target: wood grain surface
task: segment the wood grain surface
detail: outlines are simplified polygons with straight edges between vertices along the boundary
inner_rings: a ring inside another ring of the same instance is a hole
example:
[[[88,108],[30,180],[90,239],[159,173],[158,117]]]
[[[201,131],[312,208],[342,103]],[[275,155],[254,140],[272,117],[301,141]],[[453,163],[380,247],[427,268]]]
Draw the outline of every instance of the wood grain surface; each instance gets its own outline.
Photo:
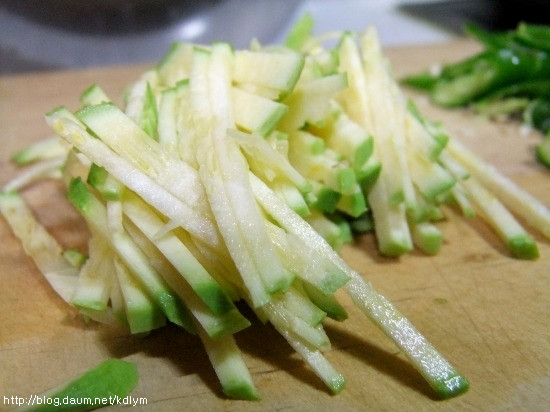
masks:
[[[132,396],[146,398],[148,404],[125,410],[236,411],[550,411],[550,242],[532,231],[542,254],[537,261],[513,260],[494,233],[481,220],[467,220],[451,209],[445,209],[446,219],[440,225],[446,239],[440,254],[431,258],[415,252],[396,260],[379,257],[372,235],[363,236],[341,252],[348,263],[385,294],[472,383],[468,393],[446,401],[436,399],[426,383],[391,342],[342,295],[351,317],[343,323],[327,321],[326,329],[334,347],[326,356],[347,379],[347,389],[334,397],[272,328],[256,323],[236,336],[263,400],[247,402],[225,399],[199,340],[173,327],[165,327],[144,338],[133,337],[121,330],[83,321],[52,291],[0,217],[0,410],[9,410],[4,397],[31,396],[80,373],[110,356],[133,360],[139,367],[140,381]],[[61,104],[76,110],[80,91],[96,81],[113,97],[120,98],[124,86],[148,66],[106,68],[0,77],[0,186],[17,172],[9,162],[10,153],[50,134],[42,114]],[[518,124],[488,122],[464,110],[450,112],[432,107],[423,96],[415,96],[418,107],[433,120],[442,120],[454,135],[550,207],[550,173],[536,164],[532,147],[541,138],[535,133],[525,134]],[[23,193],[42,222],[64,246],[86,247],[87,231],[80,217],[68,206],[60,186],[50,181],[29,188]],[[456,60],[477,50],[471,42],[387,50],[397,76],[415,71],[432,63]],[[102,410],[119,410],[117,406]]]

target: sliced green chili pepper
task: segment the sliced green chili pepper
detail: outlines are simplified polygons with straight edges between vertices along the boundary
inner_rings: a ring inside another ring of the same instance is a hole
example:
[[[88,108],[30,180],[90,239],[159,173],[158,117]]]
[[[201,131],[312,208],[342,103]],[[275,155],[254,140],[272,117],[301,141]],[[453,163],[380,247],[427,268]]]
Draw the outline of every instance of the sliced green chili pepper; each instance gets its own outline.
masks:
[[[472,106],[476,112],[489,116],[516,116],[521,115],[524,122],[546,134],[550,129],[550,26],[520,23],[516,29],[493,33],[471,24],[465,26],[466,33],[484,46],[482,51],[470,57],[454,63],[444,65],[438,73],[427,71],[404,78],[402,82],[406,85],[425,91],[436,104],[447,107]],[[545,143],[545,151],[550,143]],[[540,146],[536,151],[541,152]]]
[[[435,84],[432,90],[431,97],[435,103],[445,106],[462,106],[479,99],[501,87],[506,87],[517,82],[547,79],[550,72],[550,58],[548,54],[543,52],[531,53],[522,53],[508,49],[487,50],[479,55],[470,72],[448,79],[443,78]]]
[[[491,33],[483,29],[479,26],[475,25],[471,23],[466,23],[464,31],[465,29],[466,34],[473,38],[485,46],[485,48],[491,49],[510,48],[511,41],[513,41],[513,38],[509,32],[503,32]]]
[[[494,92],[485,96],[483,100],[493,100],[511,97],[524,97],[532,99],[543,98],[550,100],[550,80],[546,79],[538,79],[536,80],[530,80],[518,82],[498,89]]]
[[[531,102],[527,107],[523,113],[523,118],[524,122],[543,132],[544,133],[548,133],[550,130],[550,101],[548,100],[538,99]]]
[[[550,27],[548,26],[539,25],[523,23],[520,23],[517,28],[515,33],[515,37],[517,41],[529,47],[550,52]]]

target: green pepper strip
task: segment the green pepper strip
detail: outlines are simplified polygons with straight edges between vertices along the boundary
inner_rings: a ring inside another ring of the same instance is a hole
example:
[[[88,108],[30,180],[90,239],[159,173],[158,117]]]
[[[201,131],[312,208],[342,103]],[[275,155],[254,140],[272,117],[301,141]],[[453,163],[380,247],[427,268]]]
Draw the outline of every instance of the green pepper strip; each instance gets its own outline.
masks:
[[[550,27],[541,25],[522,23],[520,23],[517,28],[514,36],[517,41],[529,47],[548,52],[550,52]]]
[[[543,52],[531,53],[524,53],[514,50],[502,49],[500,50],[488,50],[476,56],[474,64],[471,71],[450,79],[441,78],[432,89],[431,97],[434,102],[444,106],[462,106],[479,99],[501,87],[510,85],[518,82],[532,80],[544,80],[550,72],[550,58],[548,54]]]

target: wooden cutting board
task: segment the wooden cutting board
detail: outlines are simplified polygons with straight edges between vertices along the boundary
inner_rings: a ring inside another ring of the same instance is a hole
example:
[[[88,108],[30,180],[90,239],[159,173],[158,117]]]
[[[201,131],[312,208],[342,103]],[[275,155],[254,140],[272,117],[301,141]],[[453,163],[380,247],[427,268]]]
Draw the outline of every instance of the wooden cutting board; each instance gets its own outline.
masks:
[[[199,340],[169,326],[144,338],[131,337],[123,331],[80,320],[49,287],[0,217],[0,397],[0,410],[9,410],[5,397],[34,395],[83,371],[108,357],[118,357],[137,362],[141,381],[132,396],[147,399],[147,405],[137,406],[131,410],[232,411],[548,411],[550,407],[550,249],[549,242],[533,232],[540,248],[541,258],[535,261],[515,261],[488,227],[478,220],[466,220],[453,210],[445,209],[447,219],[440,224],[446,241],[440,254],[431,258],[415,252],[396,260],[379,257],[372,236],[364,236],[342,251],[345,260],[384,293],[472,383],[469,392],[451,400],[437,400],[429,387],[392,343],[343,296],[351,318],[341,324],[329,320],[325,327],[334,347],[326,356],[347,378],[347,389],[333,397],[272,328],[255,323],[236,337],[263,400],[256,402],[225,400]],[[16,173],[8,158],[16,150],[50,134],[41,115],[59,104],[76,110],[80,91],[96,81],[112,96],[120,96],[124,85],[135,79],[147,65],[0,77],[0,186]],[[517,124],[491,123],[460,110],[451,113],[431,107],[424,97],[416,96],[417,105],[433,120],[442,120],[453,134],[550,207],[550,173],[535,164],[532,147],[541,138],[535,134],[525,135]],[[68,206],[58,185],[46,182],[27,189],[24,194],[43,223],[66,246],[86,246],[87,231],[78,215]],[[387,50],[397,75],[413,72],[437,62],[454,60],[474,52],[477,46],[467,42]]]

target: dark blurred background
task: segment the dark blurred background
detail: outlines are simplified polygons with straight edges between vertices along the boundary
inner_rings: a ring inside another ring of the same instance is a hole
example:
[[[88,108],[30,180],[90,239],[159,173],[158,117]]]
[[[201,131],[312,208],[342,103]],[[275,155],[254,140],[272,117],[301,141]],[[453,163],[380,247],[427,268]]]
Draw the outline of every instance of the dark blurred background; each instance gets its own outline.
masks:
[[[462,34],[462,29],[465,22],[474,22],[489,30],[503,30],[515,28],[519,22],[524,21],[533,23],[550,24],[550,1],[545,0],[448,0],[444,1],[405,3],[399,6],[401,10],[419,18],[431,21],[459,34]]]
[[[264,44],[281,41],[294,20],[306,11],[311,12],[317,21],[316,30],[320,32],[335,29],[359,30],[369,25],[377,25],[384,46],[442,42],[461,36],[464,23],[473,22],[492,30],[512,28],[520,21],[549,23],[550,0],[450,0],[446,1],[424,0],[312,0],[308,1],[286,0],[6,0],[0,0],[0,74],[94,66],[151,62],[161,57],[172,42],[180,39],[204,44],[221,39],[232,42],[236,47],[246,47],[254,36]]]

